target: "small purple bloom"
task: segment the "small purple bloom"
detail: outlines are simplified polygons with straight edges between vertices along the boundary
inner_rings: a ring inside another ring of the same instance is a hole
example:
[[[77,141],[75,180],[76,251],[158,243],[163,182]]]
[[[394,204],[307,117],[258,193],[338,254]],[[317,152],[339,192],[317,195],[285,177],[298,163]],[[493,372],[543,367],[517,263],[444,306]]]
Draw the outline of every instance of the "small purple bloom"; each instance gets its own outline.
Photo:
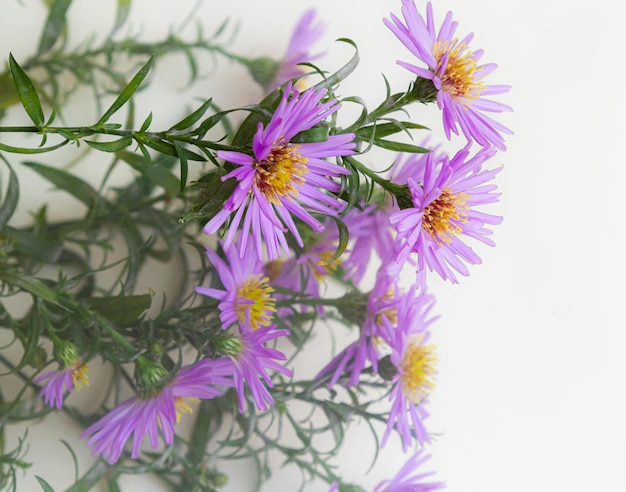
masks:
[[[196,287],[196,292],[219,300],[220,319],[225,329],[235,323],[241,328],[255,329],[270,325],[275,311],[275,299],[273,295],[273,289],[269,284],[269,279],[263,272],[263,263],[254,252],[249,252],[240,257],[234,247],[225,252],[226,262],[208,247],[206,253],[211,263],[215,269],[223,285],[225,290],[205,287]]]
[[[286,330],[275,330],[273,325],[253,331],[247,331],[241,332],[241,349],[238,354],[231,356],[234,367],[233,373],[234,383],[239,399],[239,411],[243,414],[245,407],[245,401],[244,382],[248,385],[254,401],[258,409],[264,411],[275,403],[266,386],[273,387],[271,376],[266,370],[269,369],[291,377],[292,372],[275,360],[286,360],[286,356],[280,351],[266,347],[265,343],[290,333]]]
[[[470,34],[459,41],[455,34],[458,23],[452,20],[452,13],[448,12],[438,32],[435,25],[432,4],[427,4],[426,19],[419,13],[413,0],[402,0],[402,12],[405,23],[392,14],[390,19],[384,19],[384,23],[398,38],[415,57],[425,64],[425,68],[401,61],[397,63],[418,76],[432,81],[437,91],[437,103],[443,114],[444,129],[448,140],[452,132],[458,135],[458,127],[469,141],[474,141],[483,146],[493,145],[501,150],[505,149],[504,140],[501,133],[512,134],[510,130],[484,114],[486,112],[496,112],[511,111],[510,107],[484,97],[509,92],[510,85],[486,85],[483,79],[497,68],[495,64],[478,65],[483,54],[482,50],[471,52],[468,46],[474,35]]]
[[[377,485],[373,492],[431,492],[435,490],[439,490],[445,487],[444,483],[438,482],[423,482],[423,479],[428,477],[434,474],[434,472],[419,472],[419,468],[430,458],[430,455],[424,453],[422,449],[411,456],[405,464],[391,480],[386,480]]]
[[[286,54],[281,62],[277,73],[271,86],[272,90],[292,79],[301,76],[304,72],[303,68],[297,64],[310,62],[320,57],[324,53],[312,53],[311,48],[321,39],[327,27],[317,18],[315,9],[308,9],[300,18],[291,36]]]
[[[424,453],[422,449],[411,456],[409,459],[393,478],[379,483],[372,492],[430,492],[444,488],[446,484],[439,482],[423,482],[424,479],[434,474],[434,472],[419,472],[419,468],[430,458],[430,455]],[[340,488],[338,482],[333,482],[328,492],[339,492]]]
[[[489,237],[493,232],[485,226],[498,225],[503,218],[479,211],[478,207],[496,202],[499,196],[495,191],[496,186],[488,183],[502,169],[482,170],[482,164],[495,154],[495,149],[489,147],[481,148],[473,157],[469,157],[469,144],[451,159],[432,153],[410,157],[404,165],[415,169],[407,179],[414,207],[401,210],[391,215],[390,220],[397,232],[397,249],[396,264],[391,267],[392,271],[399,270],[412,252],[417,252],[417,267],[418,283],[424,292],[426,285],[426,267],[437,272],[442,278],[457,282],[455,271],[463,275],[468,275],[469,271],[464,263],[479,264],[482,259],[464,242],[463,237],[470,237],[491,246],[496,245]]]
[[[159,431],[166,445],[171,445],[174,437],[174,424],[178,421],[179,410],[185,410],[184,398],[194,398],[209,399],[221,395],[223,391],[217,386],[232,386],[232,381],[229,377],[232,373],[232,362],[226,357],[218,359],[204,359],[194,364],[183,367],[172,379],[156,392],[146,397],[134,396],[124,401],[83,432],[80,437],[84,438],[91,436],[87,443],[88,446],[94,445],[92,454],[99,454],[111,464],[118,461],[126,443],[133,436],[131,458],[136,459],[139,455],[142,442],[145,435],[149,436],[150,444],[153,449],[157,448]]]
[[[53,408],[62,409],[64,392],[71,392],[75,386],[78,390],[84,385],[88,385],[88,380],[87,375],[88,365],[77,359],[75,363],[65,368],[54,371],[50,371],[37,376],[34,380],[35,384],[43,383],[39,396],[44,398],[44,402]]]
[[[387,374],[386,379],[393,385],[389,396],[392,406],[389,413],[387,428],[380,445],[384,446],[391,432],[395,428],[401,436],[403,448],[406,452],[412,442],[413,436],[421,444],[428,440],[429,436],[423,423],[428,414],[424,407],[425,403],[434,383],[436,357],[432,346],[428,344],[430,336],[428,328],[435,318],[429,316],[435,300],[432,296],[424,294],[417,295],[415,285],[401,300],[396,306],[397,323],[393,324],[387,317],[383,319],[383,327],[380,332],[382,337],[391,350],[387,365],[384,370],[380,367],[384,362],[379,362],[380,374]]]
[[[224,243],[224,250],[230,249],[238,229],[241,225],[240,256],[245,254],[250,233],[258,255],[262,259],[263,241],[270,261],[279,258],[282,250],[288,254],[289,248],[285,234],[289,230],[300,247],[304,244],[293,218],[297,217],[317,232],[321,232],[325,226],[308,211],[334,215],[344,206],[333,194],[341,190],[340,184],[331,179],[350,173],[339,165],[328,162],[324,158],[350,155],[354,153],[354,134],[330,135],[326,141],[311,143],[292,143],[291,139],[297,134],[313,127],[338,110],[339,106],[335,100],[320,102],[327,91],[311,89],[300,93],[288,82],[283,96],[274,114],[266,127],[260,122],[252,143],[253,155],[231,151],[217,151],[218,157],[235,165],[236,169],[222,177],[222,181],[232,178],[239,182],[234,192],[226,201],[223,208],[206,225],[204,230],[208,235],[217,232],[234,211]]]

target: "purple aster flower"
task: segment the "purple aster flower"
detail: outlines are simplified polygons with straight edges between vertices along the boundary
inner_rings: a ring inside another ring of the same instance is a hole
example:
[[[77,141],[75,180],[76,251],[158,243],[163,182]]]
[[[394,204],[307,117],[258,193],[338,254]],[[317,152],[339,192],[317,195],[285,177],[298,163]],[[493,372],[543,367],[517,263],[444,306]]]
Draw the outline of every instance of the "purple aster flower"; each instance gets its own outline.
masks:
[[[226,261],[222,260],[215,252],[208,247],[205,252],[217,273],[223,285],[226,290],[204,287],[197,287],[195,292],[220,300],[218,307],[220,311],[220,317],[224,329],[237,322],[241,328],[257,329],[261,327],[269,326],[275,311],[275,299],[272,294],[274,290],[269,284],[269,279],[263,272],[263,264],[254,252],[249,252],[241,257],[233,248],[225,252]]]
[[[317,375],[316,379],[332,373],[328,386],[333,387],[346,372],[350,376],[345,384],[348,388],[359,383],[360,376],[368,361],[372,366],[374,373],[378,372],[378,364],[381,346],[381,329],[386,329],[383,323],[389,323],[394,326],[397,321],[397,306],[402,298],[396,277],[388,275],[387,268],[383,265],[378,272],[374,289],[367,297],[367,305],[365,310],[358,340],[349,345],[330,361]],[[358,306],[352,311],[358,312]]]
[[[428,328],[436,318],[428,316],[435,302],[431,295],[417,295],[415,286],[396,305],[397,324],[393,325],[387,317],[382,320],[384,326],[380,334],[391,350],[391,354],[379,363],[379,373],[393,385],[389,397],[392,404],[389,414],[387,427],[381,443],[384,447],[392,429],[396,428],[402,439],[403,448],[406,452],[414,437],[420,444],[430,439],[423,423],[428,414],[424,408],[425,402],[433,386],[435,371],[434,366],[436,359],[433,346],[428,344],[430,336]]]
[[[290,333],[286,330],[275,330],[273,325],[253,331],[245,331],[241,333],[239,352],[230,356],[234,365],[233,375],[234,383],[239,399],[239,411],[243,414],[245,407],[245,400],[244,383],[247,383],[255,403],[258,409],[264,411],[275,403],[266,386],[273,387],[273,383],[270,374],[268,374],[267,369],[278,372],[290,377],[293,373],[288,369],[275,361],[278,360],[286,360],[285,355],[280,351],[266,347],[265,343]]]
[[[444,488],[444,484],[440,482],[423,482],[424,479],[434,474],[434,472],[419,472],[419,468],[430,458],[430,455],[424,453],[422,449],[411,456],[405,464],[391,480],[385,480],[376,486],[373,492],[430,492]],[[337,492],[340,490],[338,482],[334,482],[328,492]]]
[[[473,157],[469,157],[469,144],[451,159],[445,156],[439,157],[431,153],[410,158],[406,165],[411,165],[416,169],[407,180],[414,207],[401,210],[391,215],[390,220],[397,232],[398,250],[395,269],[400,269],[411,252],[417,252],[417,272],[419,285],[425,290],[426,267],[437,272],[442,278],[457,282],[454,271],[467,276],[469,272],[464,263],[477,264],[481,262],[480,257],[463,241],[462,237],[470,237],[492,246],[496,245],[489,237],[493,232],[485,226],[499,224],[503,218],[478,211],[478,207],[498,201],[499,193],[494,193],[496,186],[488,183],[502,169],[482,170],[482,164],[496,153],[493,148],[481,148]]]
[[[291,79],[301,76],[304,72],[303,68],[297,64],[310,62],[320,57],[324,53],[317,53],[313,54],[311,51],[312,46],[320,40],[324,34],[326,27],[319,19],[316,19],[316,13],[315,9],[308,9],[300,18],[293,32],[289,42],[287,51],[279,66],[278,71],[271,85],[271,89],[273,90],[282,85]]]
[[[429,492],[442,489],[446,486],[440,482],[423,482],[423,479],[428,477],[434,474],[434,472],[419,472],[419,468],[430,458],[430,455],[424,454],[423,449],[412,455],[412,456],[391,480],[386,480],[377,485],[373,492]]]
[[[148,395],[131,397],[120,404],[83,432],[80,437],[84,438],[91,436],[87,443],[88,446],[94,445],[92,454],[99,454],[111,464],[117,462],[127,441],[132,437],[131,459],[136,459],[139,455],[141,444],[145,435],[149,436],[150,445],[154,450],[158,445],[159,430],[166,445],[172,445],[174,434],[174,424],[178,421],[180,414],[186,412],[189,408],[185,402],[184,398],[195,398],[208,399],[222,395],[222,390],[216,386],[232,386],[232,381],[228,376],[232,375],[232,362],[226,357],[218,359],[204,359],[192,365],[185,366],[168,382]]]
[[[71,392],[74,388],[78,389],[89,384],[87,374],[88,366],[79,359],[62,370],[59,366],[59,370],[46,372],[33,379],[36,384],[43,383],[39,396],[44,398],[44,402],[53,408],[60,409],[62,408],[64,393]]]
[[[354,154],[354,134],[330,135],[326,141],[311,143],[292,143],[291,139],[297,134],[311,128],[339,109],[336,100],[320,103],[327,91],[311,89],[300,94],[289,82],[285,89],[285,93],[266,128],[260,122],[252,143],[253,155],[230,151],[218,151],[218,157],[235,165],[236,169],[222,177],[222,181],[233,177],[239,182],[234,192],[226,201],[223,208],[206,224],[204,231],[208,234],[216,233],[234,211],[224,243],[224,249],[229,249],[241,224],[240,257],[244,254],[250,232],[258,255],[262,260],[263,240],[270,260],[280,257],[280,250],[289,251],[285,232],[290,231],[299,245],[303,243],[292,216],[299,218],[316,232],[321,232],[324,228],[323,224],[312,216],[309,211],[335,215],[343,205],[332,193],[340,192],[340,184],[330,178],[350,173],[342,167],[324,160],[324,158]]]
[[[426,65],[426,69],[409,63],[398,61],[399,64],[418,76],[432,81],[437,91],[437,103],[443,114],[444,131],[449,140],[451,132],[458,134],[458,127],[469,141],[473,140],[484,147],[491,144],[502,150],[506,149],[501,133],[512,134],[510,130],[484,114],[486,112],[499,112],[512,110],[507,106],[484,97],[504,93],[511,88],[507,85],[486,85],[483,79],[496,69],[496,64],[479,65],[479,61],[483,54],[482,50],[471,52],[468,46],[474,35],[470,34],[461,40],[455,37],[457,22],[452,20],[452,13],[448,12],[438,32],[436,30],[431,3],[427,3],[426,21],[418,12],[413,0],[403,0],[402,12],[405,23],[391,13],[391,20],[384,18],[384,22],[413,55]]]

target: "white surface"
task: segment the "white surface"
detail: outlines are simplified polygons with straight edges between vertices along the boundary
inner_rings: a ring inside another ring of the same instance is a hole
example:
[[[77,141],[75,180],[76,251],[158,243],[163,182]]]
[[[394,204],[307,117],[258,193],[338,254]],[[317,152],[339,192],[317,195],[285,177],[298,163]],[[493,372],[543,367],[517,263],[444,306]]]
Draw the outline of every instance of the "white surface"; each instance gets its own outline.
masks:
[[[618,2],[568,2],[564,0],[513,2],[455,0],[436,2],[435,15],[440,21],[448,9],[453,10],[461,33],[476,32],[472,47],[485,49],[484,60],[500,64],[489,82],[513,84],[513,91],[498,99],[514,107],[515,112],[499,119],[517,133],[507,139],[509,150],[495,158],[506,166],[497,180],[504,197],[492,210],[506,217],[495,233],[496,249],[478,248],[484,262],[457,286],[435,282],[433,288],[442,318],[436,328],[440,374],[432,400],[430,428],[441,435],[432,447],[432,466],[453,492],[626,490],[623,469],[626,407],[622,388],[626,367],[622,348],[626,340],[622,310],[624,273],[622,199],[626,170],[622,151],[625,105],[623,56]],[[409,59],[406,51],[379,21],[391,11],[399,12],[399,1],[352,0],[305,2],[236,0],[228,2],[204,1],[197,17],[210,30],[227,15],[240,22],[240,31],[232,50],[247,55],[281,54],[299,12],[314,4],[329,24],[327,46],[335,51],[319,64],[334,69],[351,55],[349,47],[332,44],[334,38],[348,37],[357,42],[363,59],[359,69],[341,88],[341,95],[360,95],[373,107],[384,90],[381,72],[401,91],[411,76],[394,62],[396,58]],[[162,96],[140,102],[144,112],[154,110],[154,128],[173,122],[194,97],[213,95],[223,107],[249,103],[261,95],[237,68],[180,92],[187,77],[180,58],[170,57],[160,63],[152,77],[153,89]],[[34,50],[44,10],[6,1],[0,23],[0,41],[5,59],[11,49],[18,60]],[[396,472],[403,460],[393,439],[372,473],[364,477],[371,456],[361,456],[372,444],[362,431],[354,430],[338,460],[347,477],[368,486]],[[30,430],[31,458],[38,460],[35,472],[60,489],[72,474],[69,456],[64,470],[46,454],[64,452],[58,438],[68,439],[72,431],[45,425]],[[195,2],[133,1],[132,26],[147,37],[157,38],[182,21]],[[113,17],[113,2],[76,2],[71,11],[71,42],[77,42],[94,29],[105,33]],[[298,481],[280,476],[263,490],[292,491]],[[241,78],[229,93],[223,93],[224,77]],[[436,118],[427,113],[435,138],[442,134]],[[36,203],[37,195],[24,196],[20,206]],[[410,108],[413,119],[421,122],[421,107]],[[246,490],[233,484],[224,490]],[[233,467],[242,478],[240,465]]]

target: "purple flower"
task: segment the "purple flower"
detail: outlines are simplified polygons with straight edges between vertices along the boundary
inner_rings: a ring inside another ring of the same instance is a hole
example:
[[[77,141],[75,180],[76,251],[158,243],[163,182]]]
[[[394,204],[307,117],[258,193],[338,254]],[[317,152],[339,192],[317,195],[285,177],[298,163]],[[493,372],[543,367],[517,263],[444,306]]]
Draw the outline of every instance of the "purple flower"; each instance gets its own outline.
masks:
[[[64,392],[71,392],[75,387],[78,389],[89,384],[87,375],[88,365],[78,359],[71,365],[65,368],[54,371],[49,371],[38,376],[34,379],[34,383],[38,384],[44,382],[41,390],[39,396],[44,398],[44,402],[53,408],[60,409],[62,408]]]
[[[330,178],[350,173],[343,168],[323,158],[354,154],[354,134],[330,135],[326,141],[311,143],[292,143],[291,139],[297,134],[311,128],[335,112],[340,107],[335,100],[321,103],[326,91],[310,89],[301,94],[288,83],[283,97],[266,128],[260,122],[252,143],[253,155],[231,151],[218,151],[218,157],[236,165],[236,169],[224,176],[222,180],[233,178],[239,182],[234,192],[226,201],[223,208],[206,224],[204,231],[208,234],[216,233],[234,211],[224,243],[224,249],[228,250],[232,244],[238,228],[241,224],[240,256],[244,255],[250,233],[258,255],[262,260],[263,240],[270,260],[278,258],[282,251],[289,252],[285,232],[290,231],[301,248],[304,244],[292,216],[297,217],[317,232],[324,230],[323,224],[312,216],[308,210],[335,216],[343,204],[335,197],[326,192],[338,193],[341,185]]]
[[[376,486],[373,492],[430,492],[444,488],[444,484],[440,482],[423,482],[424,478],[431,476],[434,472],[419,473],[419,469],[431,456],[424,453],[422,449],[411,456],[405,464],[391,480],[385,480]],[[340,492],[339,482],[334,482],[331,486],[328,492]]]
[[[394,270],[400,269],[412,251],[417,253],[418,284],[425,290],[426,267],[437,272],[442,278],[457,282],[454,271],[467,276],[469,272],[464,263],[477,264],[481,262],[480,257],[463,241],[462,237],[470,237],[492,246],[496,244],[488,237],[493,232],[485,226],[499,224],[503,218],[478,211],[477,207],[498,201],[499,194],[494,193],[496,186],[488,183],[502,169],[482,170],[482,163],[495,154],[494,148],[481,148],[473,157],[469,157],[469,144],[451,159],[444,156],[439,157],[432,153],[412,157],[404,164],[415,168],[408,178],[408,185],[414,207],[401,210],[391,215],[390,220],[397,232],[398,250]]]
[[[266,386],[273,387],[273,382],[266,369],[278,372],[290,377],[293,373],[275,360],[286,360],[285,355],[280,351],[266,347],[265,343],[281,336],[285,336],[290,333],[286,330],[275,330],[273,325],[253,331],[246,331],[241,333],[239,353],[230,356],[234,364],[233,378],[239,401],[239,411],[243,413],[245,406],[245,400],[244,383],[247,383],[255,403],[258,409],[264,411],[275,403]]]
[[[443,114],[444,131],[449,140],[451,132],[458,134],[458,127],[469,141],[473,140],[484,147],[491,144],[502,150],[506,149],[501,133],[512,134],[510,130],[484,114],[486,112],[499,112],[512,110],[509,106],[484,98],[488,96],[504,93],[511,88],[507,85],[486,85],[483,79],[496,69],[496,64],[479,65],[479,61],[483,54],[482,50],[471,52],[468,46],[473,37],[473,33],[460,40],[454,36],[458,22],[452,21],[452,13],[448,12],[438,32],[436,30],[431,3],[427,3],[426,21],[418,12],[413,0],[403,0],[402,12],[405,24],[393,14],[383,21],[413,55],[425,64],[426,68],[419,67],[410,63],[400,61],[397,63],[419,76],[432,81],[437,91],[437,103]]]
[[[426,472],[419,473],[419,469],[431,456],[423,453],[423,449],[412,455],[412,456],[391,480],[386,480],[378,484],[373,492],[429,492],[441,489],[446,486],[440,482],[423,482],[424,478],[431,476],[435,472]]]
[[[180,413],[184,413],[189,408],[183,398],[196,398],[209,399],[221,395],[223,391],[216,386],[232,386],[232,380],[226,376],[232,375],[232,363],[227,357],[218,359],[204,359],[192,365],[185,366],[166,384],[148,396],[134,396],[124,401],[83,432],[80,437],[84,438],[91,436],[87,443],[88,446],[95,445],[91,454],[99,454],[111,464],[117,462],[128,439],[133,438],[131,458],[137,459],[143,438],[147,433],[152,449],[157,448],[159,431],[163,436],[165,444],[172,445],[174,435],[174,425],[178,420]]]
[[[367,298],[367,304],[358,340],[349,345],[330,361],[317,375],[316,379],[326,375],[332,373],[328,386],[333,387],[346,372],[350,376],[344,385],[348,387],[358,384],[362,371],[369,360],[374,372],[378,372],[378,362],[380,355],[381,330],[385,327],[384,323],[389,323],[394,326],[397,321],[397,306],[402,297],[396,278],[387,274],[387,268],[383,266],[379,270],[374,288]]]
[[[203,287],[197,287],[195,292],[220,300],[218,307],[220,311],[220,317],[224,329],[235,323],[239,324],[240,328],[256,329],[270,325],[275,310],[275,299],[272,294],[274,289],[269,285],[269,279],[263,272],[263,263],[258,259],[257,255],[248,253],[241,258],[234,249],[226,251],[226,262],[219,257],[215,252],[207,248],[206,253],[210,261],[216,270],[225,290]]]
[[[291,79],[301,76],[304,72],[303,68],[297,64],[310,62],[320,57],[324,53],[311,53],[311,47],[322,38],[326,29],[325,25],[317,18],[315,9],[308,9],[300,18],[292,34],[286,54],[281,62],[277,73],[270,87],[272,90],[282,85]]]
[[[401,436],[404,450],[408,449],[412,441],[413,435],[420,444],[427,441],[429,437],[423,423],[428,414],[423,406],[433,386],[435,372],[434,365],[436,361],[433,346],[428,344],[430,336],[428,327],[436,319],[428,317],[434,304],[434,299],[428,295],[417,295],[415,286],[396,305],[397,322],[394,326],[387,317],[383,319],[384,326],[380,333],[391,350],[390,356],[379,363],[379,373],[393,385],[389,397],[392,404],[389,414],[387,427],[381,443],[383,447],[394,427]]]

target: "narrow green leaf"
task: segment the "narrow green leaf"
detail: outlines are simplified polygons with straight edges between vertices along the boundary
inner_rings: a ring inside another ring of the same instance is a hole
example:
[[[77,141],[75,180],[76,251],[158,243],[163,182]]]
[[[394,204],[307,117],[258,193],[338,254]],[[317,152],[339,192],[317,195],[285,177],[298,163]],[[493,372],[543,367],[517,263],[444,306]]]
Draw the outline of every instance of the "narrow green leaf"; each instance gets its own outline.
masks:
[[[18,96],[25,110],[33,122],[38,127],[43,126],[45,120],[40,100],[32,81],[15,60],[11,53],[9,57],[10,70],[18,93]]]
[[[60,303],[58,298],[54,292],[45,284],[37,278],[14,272],[0,270],[0,279],[9,284],[24,290],[41,299],[63,308],[65,309]]]
[[[108,142],[100,142],[94,141],[84,140],[89,146],[97,150],[105,152],[118,152],[132,144],[133,140],[132,135],[127,135],[117,140]]]
[[[373,144],[384,149],[396,152],[417,153],[427,153],[431,150],[422,147],[410,144],[403,143],[390,141],[382,139],[374,139]]]
[[[179,157],[178,152],[175,146],[169,143],[164,141],[157,138],[144,138],[140,141],[144,143],[151,148],[161,153],[174,157]],[[205,161],[206,159],[202,156],[183,147],[179,147],[187,159],[195,161]]]
[[[149,72],[154,62],[154,54],[143,67],[136,74],[120,94],[111,106],[100,119],[97,124],[99,125],[104,123],[128,101],[137,90]]]
[[[180,193],[184,192],[186,186],[188,174],[188,161],[183,148],[179,144],[174,141],[173,144],[175,148],[179,158],[180,164]]]
[[[23,164],[31,168],[59,188],[67,192],[86,205],[91,209],[98,203],[100,199],[99,195],[88,183],[77,177],[64,171],[37,163],[33,162],[23,162]]]
[[[0,154],[0,158],[7,166],[9,170],[9,182],[6,191],[6,196],[0,206],[0,231],[4,229],[9,220],[15,211],[19,197],[19,183],[17,177],[8,161]]]
[[[27,148],[15,147],[3,144],[0,143],[0,150],[12,153],[33,155],[34,154],[40,154],[50,152],[58,149],[66,145],[70,140],[65,140],[57,144],[49,147]]]
[[[342,255],[346,248],[348,244],[349,238],[349,232],[347,227],[344,222],[340,219],[336,217],[330,216],[335,222],[338,228],[339,236],[339,243],[336,250],[331,258],[323,262],[327,265],[329,265],[336,261]]]
[[[139,133],[141,133],[145,132],[149,128],[153,118],[153,114],[151,111],[148,116],[144,121],[141,127],[140,128]]]
[[[117,296],[113,297],[91,297],[85,301],[96,311],[114,323],[124,325],[137,320],[141,314],[151,307],[152,301],[152,296],[148,294],[142,295]]]
[[[131,4],[131,0],[117,0],[117,6],[116,17],[112,33],[116,32],[126,21],[128,17],[130,10]]]
[[[372,137],[377,138],[383,138],[393,134],[412,129],[429,129],[426,127],[419,124],[408,122],[390,122],[368,126],[360,128],[356,131],[357,136],[365,141],[369,141]]]
[[[39,44],[38,53],[40,55],[46,53],[52,48],[66,28],[66,14],[67,10],[71,4],[73,0],[54,0],[50,6],[48,17],[45,25],[43,29]]]
[[[353,41],[347,38],[341,38],[336,41],[348,43],[355,48],[355,53],[351,59],[341,68],[335,73],[323,81],[313,86],[317,89],[329,88],[336,85],[350,75],[356,68],[359,62],[359,54],[357,46]]]
[[[42,478],[36,475],[35,476],[35,477],[44,491],[45,492],[54,492],[54,489]]]
[[[177,131],[184,130],[190,127],[196,123],[205,113],[212,104],[212,99],[208,98],[199,108],[189,115],[171,127],[170,131]]]

